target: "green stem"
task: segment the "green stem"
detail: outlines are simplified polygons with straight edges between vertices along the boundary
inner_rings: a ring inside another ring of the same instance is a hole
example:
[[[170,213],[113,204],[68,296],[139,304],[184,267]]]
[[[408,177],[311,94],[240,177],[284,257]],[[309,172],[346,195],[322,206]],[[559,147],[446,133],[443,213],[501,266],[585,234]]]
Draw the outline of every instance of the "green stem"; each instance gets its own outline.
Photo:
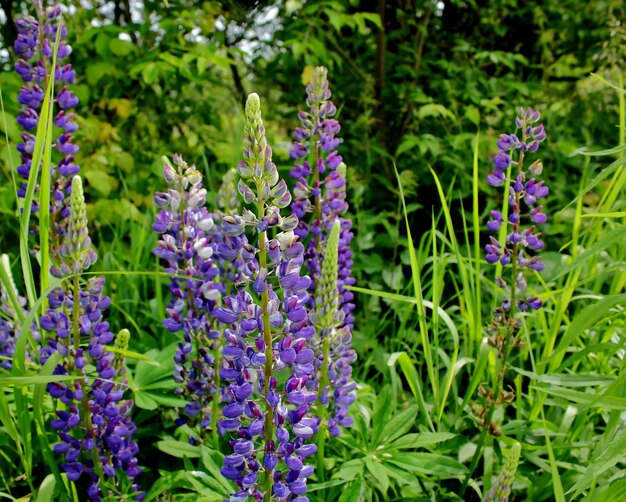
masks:
[[[265,346],[265,353],[266,359],[264,369],[264,376],[263,393],[266,397],[270,389],[269,385],[272,375],[273,365],[272,336],[269,318],[269,290],[267,284],[262,295],[262,309],[263,331]],[[274,438],[274,411],[265,398],[266,408],[264,430],[264,434],[265,444]],[[259,244],[260,248],[259,257],[259,274],[267,274],[267,232],[264,231],[259,233]],[[271,472],[266,472],[265,481],[265,502],[271,502],[272,485],[273,483]],[[258,205],[258,215],[259,221],[264,215],[264,200],[260,198],[261,190],[261,185],[257,183]]]
[[[211,427],[214,446],[215,450],[219,450],[219,437],[217,429],[217,424],[219,412],[220,384],[219,372],[221,364],[221,346],[217,341],[214,350],[214,379],[215,389],[212,398]]]
[[[79,323],[80,311],[80,290],[79,275],[73,277],[73,311],[72,326],[74,337],[74,353],[76,354],[80,346],[80,327]],[[93,434],[94,429],[91,417],[91,411],[89,407],[88,393],[84,391],[81,402],[82,416],[88,434]],[[98,445],[96,444],[91,450],[91,455],[95,471],[101,483],[104,481],[103,471],[98,452]],[[84,376],[81,370],[72,367],[73,372],[78,376]],[[93,437],[95,443],[97,443],[96,438]],[[85,384],[85,379],[80,383]]]
[[[329,330],[323,330],[324,334],[322,352],[323,350],[323,360],[321,370],[320,386],[318,390],[318,409],[317,414],[320,419],[320,424],[317,436],[317,472],[319,481],[325,481],[325,466],[324,462],[325,456],[325,433],[327,429],[326,416],[326,406],[321,401],[323,393],[329,386],[329,379],[328,375],[329,367],[329,359],[330,347]]]

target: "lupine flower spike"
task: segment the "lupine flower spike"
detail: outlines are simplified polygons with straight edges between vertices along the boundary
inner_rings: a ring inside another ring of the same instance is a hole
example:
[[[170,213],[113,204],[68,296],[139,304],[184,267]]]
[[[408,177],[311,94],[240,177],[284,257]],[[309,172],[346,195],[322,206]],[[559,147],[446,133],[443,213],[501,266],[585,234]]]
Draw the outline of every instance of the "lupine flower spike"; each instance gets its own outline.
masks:
[[[225,325],[224,367],[220,372],[221,379],[227,382],[220,424],[221,432],[229,436],[233,453],[225,457],[222,474],[236,483],[239,490],[231,496],[230,501],[258,500],[306,502],[307,479],[315,469],[305,464],[306,458],[316,452],[315,445],[306,443],[317,431],[317,419],[308,416],[309,406],[316,400],[316,394],[307,388],[307,382],[315,370],[314,362],[315,354],[308,346],[315,329],[309,323],[306,307],[310,278],[300,275],[304,249],[294,232],[299,220],[295,215],[283,216],[280,211],[290,204],[291,196],[284,181],[280,179],[265,134],[258,95],[252,93],[246,102],[244,124],[244,153],[238,167],[239,178],[238,190],[246,204],[257,212],[244,208],[240,215],[224,216],[221,223],[225,241],[217,246],[217,253],[225,260],[242,259],[242,278],[245,282],[238,293],[225,296],[223,306],[213,311],[216,318]],[[267,234],[273,229],[280,230],[273,239]],[[250,241],[245,229],[250,229]]]
[[[123,399],[125,381],[120,382],[117,374],[120,366],[114,359],[114,353],[106,350],[115,339],[107,322],[103,320],[103,313],[110,304],[110,299],[103,295],[104,277],[95,277],[83,282],[78,276],[97,259],[88,234],[85,204],[80,176],[75,176],[72,181],[71,207],[67,229],[59,253],[60,263],[55,266],[54,275],[65,279],[65,286],[54,289],[48,297],[49,307],[39,321],[46,334],[46,345],[41,348],[41,364],[46,363],[51,357],[55,362],[54,375],[77,375],[77,380],[48,383],[47,390],[57,405],[56,418],[49,424],[57,432],[60,442],[54,445],[54,452],[63,456],[64,461],[61,467],[71,481],[85,479],[87,484],[86,498],[97,501],[110,497],[119,497],[133,491],[137,500],[142,500],[145,495],[133,481],[142,470],[137,464],[138,446],[132,439],[136,428],[130,416],[132,401]]]
[[[543,248],[542,234],[537,227],[548,220],[540,201],[547,196],[549,191],[543,180],[538,179],[544,167],[538,158],[526,167],[527,156],[535,153],[547,136],[542,124],[538,124],[540,113],[529,108],[520,108],[520,115],[516,118],[517,134],[502,134],[497,142],[499,150],[493,161],[494,168],[487,180],[493,187],[508,186],[508,210],[502,212],[494,210],[487,224],[487,229],[495,234],[489,237],[490,242],[485,246],[487,262],[491,264],[499,262],[503,268],[503,275],[496,278],[496,284],[505,292],[502,304],[495,310],[492,322],[488,328],[490,336],[489,344],[497,349],[501,367],[494,391],[479,387],[479,393],[484,405],[474,407],[474,412],[479,418],[481,424],[497,434],[499,430],[490,420],[496,406],[512,401],[515,393],[505,390],[503,380],[509,353],[512,348],[521,344],[519,334],[523,319],[515,313],[541,308],[542,302],[537,296],[526,294],[528,272],[543,270],[544,266],[539,255],[535,254]],[[501,243],[497,237],[502,227],[506,227],[505,240]]]
[[[182,339],[174,357],[174,380],[181,385],[175,392],[189,401],[177,421],[178,425],[187,424],[193,428],[199,425],[201,439],[210,428],[216,433],[216,425],[219,396],[220,335],[215,318],[211,315],[224,292],[224,287],[220,281],[220,272],[215,255],[216,243],[213,237],[214,220],[205,208],[206,192],[202,185],[201,174],[194,166],[189,166],[180,156],[175,155],[172,163],[164,158],[164,177],[169,186],[168,192],[156,192],[155,204],[161,209],[152,228],[161,236],[154,253],[167,262],[166,272],[174,276],[170,282],[171,300],[167,308],[168,317],[162,323],[172,333],[182,332]],[[198,438],[189,437],[193,444]]]
[[[536,178],[542,174],[543,166],[538,158],[529,167],[525,165],[526,156],[537,151],[540,145],[546,139],[546,133],[542,124],[535,125],[540,117],[540,112],[522,108],[516,122],[520,134],[502,134],[497,143],[499,150],[494,159],[494,169],[486,180],[493,186],[501,186],[505,183],[507,172],[511,172],[508,197],[508,216],[498,211],[491,211],[491,218],[486,227],[492,232],[497,233],[503,225],[507,229],[505,242],[501,244],[495,236],[490,236],[490,243],[485,246],[487,263],[499,263],[511,273],[508,281],[501,277],[497,278],[497,283],[506,293],[500,309],[496,310],[496,320],[506,317],[517,326],[518,322],[513,319],[516,311],[524,312],[530,309],[539,309],[543,302],[536,296],[524,294],[527,287],[527,276],[529,271],[542,271],[544,266],[539,255],[535,254],[543,248],[542,234],[537,227],[548,220],[540,201],[548,195],[549,190],[544,181]],[[494,338],[495,346],[502,350],[503,340]],[[517,161],[511,157],[517,151]]]
[[[323,351],[323,334],[331,332],[326,329],[319,329],[315,340],[317,347],[317,369],[315,381],[311,385],[319,387],[321,380],[328,381],[319,392],[324,406],[330,405],[331,413],[326,424],[332,436],[340,434],[340,427],[352,425],[352,419],[347,415],[349,406],[355,399],[354,390],[356,386],[351,377],[351,363],[356,360],[356,355],[351,348],[351,329],[354,323],[353,313],[353,294],[344,287],[355,283],[351,276],[352,254],[349,246],[353,236],[351,229],[352,221],[344,216],[348,208],[346,200],[346,167],[337,150],[342,140],[336,136],[340,130],[339,122],[333,118],[336,113],[336,106],[330,101],[331,93],[329,87],[326,67],[317,67],[314,72],[313,80],[307,87],[307,102],[308,110],[299,112],[301,127],[296,128],[294,135],[295,140],[290,155],[296,162],[295,167],[290,173],[296,180],[292,208],[300,220],[296,233],[306,245],[305,264],[312,276],[310,309],[318,309],[313,303],[326,295],[325,288],[335,288],[338,292],[337,307],[342,313],[340,321],[333,326],[334,334],[331,350],[326,355]],[[323,276],[321,269],[330,234],[337,222],[340,223],[337,246],[337,264],[336,279],[332,287]]]
[[[505,458],[502,471],[497,481],[488,493],[484,497],[483,502],[508,502],[517,469],[521,451],[521,447],[520,443],[515,443],[508,452]]]
[[[72,142],[72,135],[78,128],[72,109],[78,104],[78,99],[72,92],[70,88],[75,79],[75,73],[70,64],[65,61],[71,53],[71,46],[64,40],[67,36],[67,29],[62,26],[60,5],[50,7],[44,12],[40,10],[38,21],[30,16],[16,21],[18,33],[14,48],[19,58],[14,68],[24,82],[18,98],[22,108],[17,120],[24,130],[22,142],[16,146],[20,154],[21,164],[17,169],[18,173],[24,180],[18,190],[18,196],[24,197],[31,168],[35,139],[34,133],[38,124],[45,91],[48,85],[54,85],[55,108],[59,110],[54,117],[54,125],[61,130],[59,136],[53,140],[58,154],[58,160],[51,173],[51,223],[53,227],[51,233],[51,253],[54,254],[63,241],[62,237],[66,230],[69,213],[69,196],[71,189],[71,179],[80,169],[74,162],[74,157],[80,148]],[[56,57],[56,67],[52,69],[53,51],[58,29],[60,40]],[[38,208],[36,201],[32,207],[35,212]]]

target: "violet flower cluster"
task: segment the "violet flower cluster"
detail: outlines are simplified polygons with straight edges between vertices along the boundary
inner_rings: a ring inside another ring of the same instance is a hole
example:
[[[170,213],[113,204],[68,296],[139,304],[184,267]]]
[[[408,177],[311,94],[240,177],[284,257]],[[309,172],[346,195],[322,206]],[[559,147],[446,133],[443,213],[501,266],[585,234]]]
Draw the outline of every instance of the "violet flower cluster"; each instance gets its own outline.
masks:
[[[98,501],[111,497],[121,497],[130,490],[141,501],[145,495],[133,481],[142,470],[137,464],[138,447],[132,438],[136,428],[130,416],[132,401],[123,399],[124,390],[120,386],[113,353],[107,350],[115,338],[103,316],[103,312],[110,306],[110,299],[103,295],[104,277],[95,277],[83,282],[77,274],[86,270],[97,259],[88,235],[85,203],[80,175],[72,179],[71,207],[67,228],[59,253],[61,263],[54,268],[55,275],[65,279],[63,286],[55,288],[48,296],[49,307],[39,320],[47,342],[41,349],[41,363],[45,364],[51,357],[56,361],[53,374],[76,376],[75,380],[49,382],[47,389],[57,405],[56,418],[49,423],[57,433],[60,442],[54,445],[54,452],[63,456],[62,469],[71,481],[86,480],[86,495],[90,500]]]
[[[504,245],[499,242],[496,236],[490,236],[490,242],[485,246],[487,262],[492,264],[498,262],[504,266],[512,266],[514,285],[508,286],[502,278],[497,279],[500,286],[512,292],[504,301],[502,308],[507,311],[511,309],[511,302],[516,302],[514,309],[525,311],[529,308],[536,309],[542,307],[542,301],[535,296],[516,297],[515,291],[524,291],[527,286],[524,273],[529,269],[540,271],[544,268],[541,257],[530,253],[540,251],[544,246],[542,235],[537,226],[548,221],[540,201],[548,195],[549,191],[543,180],[535,178],[541,175],[543,166],[538,158],[527,168],[524,164],[526,155],[536,152],[547,136],[542,124],[536,124],[540,118],[540,112],[529,109],[520,108],[520,116],[516,117],[517,134],[502,134],[497,143],[499,150],[494,159],[494,169],[487,178],[488,183],[495,187],[503,186],[507,180],[507,172],[511,171],[509,182],[508,205],[508,213],[506,217],[499,211],[491,211],[491,219],[487,224],[488,230],[497,233],[503,225],[508,229]],[[513,158],[517,152],[517,159]]]
[[[60,159],[52,169],[51,219],[53,226],[51,248],[53,253],[60,244],[67,224],[72,177],[80,170],[74,162],[74,157],[80,148],[72,142],[72,135],[78,128],[72,109],[78,104],[78,99],[69,88],[75,79],[75,72],[69,63],[62,62],[71,54],[71,46],[64,40],[67,35],[67,29],[61,25],[61,6],[55,5],[43,12],[39,11],[39,21],[29,16],[16,21],[18,33],[14,48],[19,58],[15,66],[15,70],[25,82],[17,99],[23,105],[17,120],[24,129],[21,142],[17,147],[20,154],[21,164],[16,170],[24,180],[18,190],[18,196],[24,197],[32,163],[36,128],[39,122],[45,92],[49,85],[54,85],[54,98],[58,111],[54,118],[54,125],[61,130],[59,134],[54,140],[54,144],[60,155]],[[54,44],[59,30],[59,43],[56,55],[56,67],[52,68]],[[37,211],[38,205],[34,202],[32,210]]]
[[[344,217],[348,207],[346,200],[346,167],[337,149],[341,142],[337,135],[340,130],[339,122],[333,118],[337,109],[331,100],[326,67],[317,67],[314,72],[313,80],[307,87],[307,105],[310,110],[298,112],[302,127],[296,128],[294,135],[295,141],[289,155],[296,161],[295,167],[290,173],[296,180],[292,208],[300,220],[296,233],[306,245],[305,265],[314,280],[310,290],[313,298],[319,299],[321,292],[321,268],[329,234],[335,222],[340,221],[338,249],[338,274],[335,286],[339,293],[338,307],[343,314],[334,331],[319,329],[317,339],[317,382],[328,380],[328,386],[319,390],[321,402],[333,408],[328,424],[331,435],[337,435],[341,432],[339,426],[350,426],[353,420],[347,415],[349,406],[355,399],[355,384],[351,377],[351,365],[357,358],[351,347],[351,329],[354,323],[353,310],[353,293],[344,287],[355,284],[351,275],[352,255],[349,245],[352,239],[351,220]],[[330,352],[325,356],[323,352],[324,338],[333,332]],[[329,375],[321,375],[328,370]]]
[[[212,315],[217,303],[225,292],[215,254],[217,244],[213,232],[215,222],[204,206],[206,202],[206,190],[202,187],[201,174],[194,166],[189,166],[180,156],[175,155],[172,164],[165,158],[164,177],[170,188],[167,192],[158,192],[155,196],[155,204],[161,209],[152,228],[161,235],[154,253],[167,262],[166,272],[172,275],[169,287],[171,298],[163,325],[172,333],[182,332],[182,338],[174,357],[174,380],[181,385],[175,392],[189,401],[176,424],[187,424],[193,427],[199,424],[201,436],[216,422],[210,419],[215,413],[220,395],[217,379],[219,371],[220,332]]]
[[[280,212],[291,203],[291,196],[284,181],[280,179],[266,140],[258,95],[250,94],[245,107],[243,160],[237,165],[240,178],[238,189],[246,205],[253,205],[257,214],[245,208],[240,215],[224,216],[221,222],[225,240],[216,247],[221,259],[229,261],[240,259],[242,277],[245,282],[238,293],[225,296],[221,307],[215,309],[214,315],[225,327],[224,365],[219,376],[226,384],[220,431],[228,436],[233,452],[225,457],[222,474],[236,483],[239,490],[231,496],[231,501],[266,500],[306,502],[307,480],[314,468],[305,464],[307,458],[316,452],[316,445],[306,443],[317,431],[317,420],[309,415],[309,408],[316,398],[316,394],[308,388],[307,383],[315,371],[315,354],[308,344],[316,332],[309,322],[306,306],[309,299],[308,291],[311,280],[301,274],[305,248],[294,233],[299,219],[293,214],[284,217]],[[280,230],[273,239],[268,234],[270,230]]]

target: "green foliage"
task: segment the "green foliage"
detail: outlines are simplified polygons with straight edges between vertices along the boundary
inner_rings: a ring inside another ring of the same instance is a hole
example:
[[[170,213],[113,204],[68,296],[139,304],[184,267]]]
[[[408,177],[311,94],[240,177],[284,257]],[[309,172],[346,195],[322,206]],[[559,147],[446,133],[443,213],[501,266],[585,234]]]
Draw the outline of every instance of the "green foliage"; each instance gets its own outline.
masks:
[[[622,500],[626,494],[623,415],[626,410],[625,255],[626,120],[623,28],[616,17],[622,4],[616,0],[581,2],[367,2],[359,0],[293,0],[277,2],[189,1],[142,3],[143,10],[131,16],[121,0],[112,14],[95,2],[67,17],[80,100],[77,162],[86,183],[87,212],[100,258],[94,269],[108,273],[112,330],[129,329],[130,347],[110,349],[125,358],[145,471],[140,482],[149,489],[148,500],[223,500],[234,488],[219,473],[223,455],[205,444],[190,445],[173,423],[183,402],[171,377],[176,342],[162,326],[164,274],[155,272],[152,195],[162,155],[176,151],[196,161],[214,200],[223,174],[236,163],[241,140],[243,96],[251,89],[264,96],[277,121],[267,125],[278,169],[288,171],[289,136],[303,95],[300,83],[309,81],[314,65],[327,65],[342,124],[342,156],[350,167],[348,193],[356,236],[353,245],[357,303],[354,345],[359,357],[353,372],[359,384],[354,426],[327,445],[325,482],[313,475],[309,495],[312,501],[359,501],[480,500],[490,491],[511,446],[520,443],[522,452],[511,490],[518,500]],[[34,151],[36,169],[24,200],[15,197],[18,77],[6,70],[0,77],[3,114],[0,127],[7,140],[0,149],[0,246],[11,258],[1,260],[0,277],[14,307],[18,305],[10,274],[28,299],[29,315],[15,307],[21,328],[12,373],[0,372],[0,494],[37,500],[79,500],[75,487],[60,473],[50,446],[55,437],[45,426],[52,410],[44,383],[63,378],[52,374],[53,364],[26,363],[25,353],[33,347],[28,335],[52,285],[46,276],[47,238],[42,233],[38,256],[29,253],[29,224],[36,219],[44,224],[48,213],[29,213],[36,186],[47,186],[52,148],[44,126],[54,114],[47,94]],[[502,426],[501,436],[485,438],[484,452],[473,473],[470,467],[482,433],[470,409],[481,385],[498,379],[495,358],[484,340],[495,299],[494,273],[483,264],[484,222],[489,210],[508,206],[505,200],[490,199],[484,181],[501,127],[518,104],[539,104],[549,133],[546,172],[551,188],[545,273],[536,277],[536,290],[548,307],[525,320],[524,346],[512,360],[504,385],[516,394],[506,414],[494,417]],[[10,32],[2,32],[5,48],[11,45]]]

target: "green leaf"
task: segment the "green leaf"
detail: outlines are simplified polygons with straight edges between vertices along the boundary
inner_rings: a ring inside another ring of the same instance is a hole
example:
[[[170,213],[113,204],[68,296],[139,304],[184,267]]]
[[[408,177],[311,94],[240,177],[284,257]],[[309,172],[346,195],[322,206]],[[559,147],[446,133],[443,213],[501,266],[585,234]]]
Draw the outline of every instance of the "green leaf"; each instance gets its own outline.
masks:
[[[165,368],[162,364],[156,361],[144,354],[124,349],[113,347],[105,347],[106,351],[120,354],[127,358],[140,360],[145,362],[150,365],[158,367]]]
[[[386,385],[380,392],[376,401],[372,418],[370,440],[370,444],[374,447],[379,446],[381,438],[386,425],[390,419],[393,411],[393,405],[392,392],[390,386]]]
[[[588,467],[584,474],[566,494],[574,492],[573,499],[592,484],[600,476],[613,466],[624,461],[624,452],[626,452],[626,429],[622,429],[620,433],[613,439],[607,447],[602,449],[596,457],[588,463]]]
[[[594,499],[594,501],[611,501],[626,500],[626,477],[622,477],[612,482],[604,492],[602,492],[600,496]]]
[[[562,337],[555,351],[552,355],[551,360],[555,362],[559,361],[556,355],[567,350],[582,332],[595,326],[605,315],[608,311],[618,305],[623,305],[626,301],[626,294],[608,296],[600,301],[588,306],[578,313],[573,320]]]
[[[139,408],[149,410],[153,410],[158,408],[158,404],[147,392],[137,391],[133,395],[134,404]]]
[[[201,458],[204,466],[213,479],[219,482],[222,494],[227,495],[233,492],[235,485],[221,475],[220,470],[224,456],[221,452],[210,449],[204,445],[201,445]]]
[[[426,432],[424,433],[419,433],[407,434],[401,437],[388,446],[391,448],[396,449],[409,448],[416,449],[429,447],[435,444],[447,441],[456,437],[455,434],[444,432]]]
[[[412,405],[396,414],[385,424],[382,436],[381,443],[388,443],[408,432],[415,423],[420,408],[416,405]]]
[[[452,112],[444,106],[440,104],[430,103],[432,104],[427,104],[420,107],[417,112],[417,116],[421,119],[428,117],[438,117],[447,118],[451,120],[456,120],[456,117],[453,112]]]
[[[39,488],[34,502],[47,502],[53,500],[54,490],[55,490],[56,482],[55,478],[53,474],[48,474],[44,479]]]
[[[337,502],[356,502],[360,494],[362,482],[361,476],[357,476],[346,490],[343,491],[340,497]]]
[[[96,39],[95,44],[96,53],[105,58],[107,58],[111,55],[109,46],[110,38],[102,31],[100,31]]]
[[[61,381],[76,380],[84,377],[68,375],[33,375],[31,376],[18,376],[0,377],[0,387],[19,387]]]
[[[456,460],[449,457],[437,454],[423,452],[415,453],[407,453],[394,454],[385,461],[396,465],[408,471],[420,474],[431,475],[444,479],[454,478],[466,475],[468,472],[467,468]]]
[[[368,456],[365,460],[365,464],[369,472],[372,474],[374,482],[379,488],[383,495],[386,495],[390,484],[389,479],[387,472],[385,468],[380,462],[373,459]]]
[[[348,480],[353,480],[358,476],[363,474],[364,463],[362,458],[357,458],[344,463],[342,465],[337,473],[337,477],[341,479]]]
[[[147,62],[143,68],[142,73],[142,77],[145,83],[148,85],[152,84],[157,78],[159,74],[159,69],[156,62]]]
[[[0,423],[4,428],[6,432],[14,441],[18,441],[18,433],[16,428],[15,421],[10,411],[4,390],[0,390]]]
[[[85,179],[87,179],[91,187],[95,188],[99,193],[106,197],[118,186],[118,182],[115,178],[100,170],[94,170],[85,171],[83,174]]]
[[[598,395],[567,389],[560,388],[555,386],[547,388],[532,386],[530,387],[542,392],[571,401],[584,407],[611,409],[626,411],[626,398],[617,396],[604,394]]]
[[[117,56],[123,57],[128,55],[133,51],[134,47],[132,43],[126,40],[123,40],[118,38],[110,39],[109,46],[112,53]]]
[[[566,387],[584,387],[608,384],[616,380],[615,376],[599,375],[571,374],[555,374],[543,375],[513,367],[513,370],[529,378],[534,381]]]
[[[559,267],[556,275],[548,278],[548,280],[552,281],[568,274],[590,258],[596,255],[615,244],[623,243],[626,239],[626,226],[620,226],[618,228],[604,232],[601,239],[583,252],[573,261],[569,264],[563,267]]]
[[[169,439],[156,442],[157,448],[165,453],[178,458],[201,458],[201,451],[199,446],[192,445],[187,442]]]
[[[117,75],[117,70],[111,63],[107,62],[95,62],[88,65],[86,69],[87,82],[92,86],[96,85],[102,80],[106,78],[112,77]]]

